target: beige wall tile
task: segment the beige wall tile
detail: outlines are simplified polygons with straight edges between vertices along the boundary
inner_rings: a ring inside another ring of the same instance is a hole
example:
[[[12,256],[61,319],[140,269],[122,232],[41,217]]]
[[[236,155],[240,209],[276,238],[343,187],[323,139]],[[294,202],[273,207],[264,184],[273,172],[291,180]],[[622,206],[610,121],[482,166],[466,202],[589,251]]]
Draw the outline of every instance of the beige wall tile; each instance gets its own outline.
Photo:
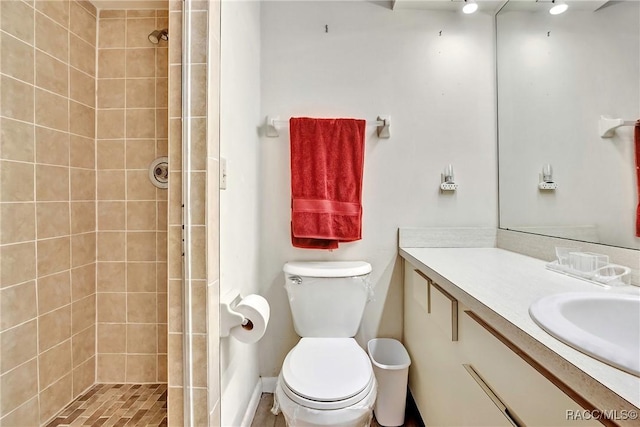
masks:
[[[36,278],[36,263],[35,259],[36,247],[35,242],[29,242],[18,244],[0,246],[0,288],[32,280]]]
[[[69,24],[69,1],[64,1],[39,0],[35,0],[35,8],[40,12],[66,28],[68,28]]]
[[[180,64],[182,59],[181,51],[182,43],[182,21],[183,19],[181,11],[175,12],[170,11],[169,16],[169,26],[172,31],[169,46],[169,64]]]
[[[40,393],[40,422],[44,423],[52,417],[72,399],[72,375],[70,373]]]
[[[125,214],[126,210],[125,206],[125,202],[98,202],[98,230],[104,231],[107,230],[126,230],[126,218]]]
[[[0,203],[0,244],[7,244],[27,241],[35,239],[35,207],[33,203]]]
[[[155,261],[156,251],[156,239],[155,232],[127,232],[127,261]]]
[[[126,16],[126,10],[100,10],[100,18],[125,18]]]
[[[98,110],[97,133],[97,137],[103,139],[110,139],[123,138],[125,134],[125,110]]]
[[[156,109],[156,138],[168,138],[168,129],[169,125],[168,118],[168,109]]]
[[[39,370],[39,386],[40,390],[43,390],[57,381],[70,372],[72,367],[71,358],[71,340],[67,340],[38,355]]]
[[[156,201],[143,201],[141,202],[127,202],[127,230],[156,230]]]
[[[157,201],[157,230],[168,230],[168,224],[167,220],[168,210],[168,205],[166,201]]]
[[[41,88],[54,92],[62,96],[68,96],[69,80],[68,76],[69,68],[65,59],[65,63],[47,54],[37,50],[35,59],[36,63],[35,77],[36,85]]]
[[[2,89],[0,100],[0,115],[6,117],[28,122],[32,122],[34,117],[34,104],[33,99],[34,91],[34,87],[4,75],[0,77],[0,85]]]
[[[97,363],[97,381],[107,383],[121,383],[125,382],[126,358],[126,354],[98,354]]]
[[[64,131],[67,131],[69,126],[69,104],[68,99],[40,89],[36,89],[35,94],[35,123],[38,125]]]
[[[127,295],[127,321],[130,323],[151,323],[155,324],[156,320],[156,293],[135,293],[129,292]],[[155,332],[154,330],[153,340],[155,343]]]
[[[126,305],[126,293],[97,293],[97,321],[103,323],[122,323],[126,322],[126,312],[124,308]]]
[[[2,36],[0,43],[0,68],[2,73],[23,81],[30,83],[34,83],[34,50],[32,46],[12,37],[6,36]]]
[[[96,300],[95,295],[91,295],[81,300],[77,301],[72,304],[72,334],[76,334],[95,324],[96,314]]]
[[[92,357],[81,365],[73,369],[73,398],[76,398],[82,394],[95,383],[96,358]]]
[[[36,203],[37,221],[37,234],[39,239],[55,237],[70,235],[70,229],[69,202],[44,202],[42,203]]]
[[[155,15],[151,18],[131,18],[128,16],[126,21],[127,25],[126,32],[127,33],[126,40],[126,45],[128,48],[143,47],[149,47],[148,35],[156,29],[156,24]]]
[[[71,193],[71,200],[78,201],[93,201],[96,197],[96,186],[95,181],[96,173],[92,170],[72,168],[70,169]]]
[[[70,269],[70,237],[62,237],[58,238],[45,240],[41,240],[37,242],[37,260],[38,276],[40,277],[56,273],[61,271]]]
[[[72,267],[80,267],[92,263],[96,261],[96,233],[91,232],[89,233],[79,234],[71,236],[72,248]]]
[[[200,279],[204,280],[208,277],[206,276],[207,264],[207,242],[206,227],[202,226],[194,226],[191,233],[192,239],[192,256],[191,261],[192,275],[192,279]]]
[[[96,30],[97,32],[96,24],[97,24],[95,16],[93,16],[84,8],[74,1],[70,1],[70,18],[69,29],[71,31],[90,44],[95,46],[96,42]]]
[[[148,48],[126,49],[126,78],[137,77],[155,77],[155,48]]]
[[[94,138],[86,138],[75,135],[70,135],[70,166],[75,167],[93,169],[95,168],[95,150],[96,144]]]
[[[123,78],[126,76],[125,59],[125,49],[98,49],[98,70],[100,78]]]
[[[125,232],[97,232],[97,245],[98,261],[125,261]]]
[[[169,133],[170,131],[169,139],[170,143],[169,150],[169,164],[170,172],[179,172],[182,167],[182,140],[181,142],[182,126],[181,119],[170,119],[169,126]]]
[[[171,118],[180,118],[182,113],[182,88],[181,65],[171,65],[169,71],[169,108],[171,112]]]
[[[76,36],[70,33],[69,40],[69,64],[74,67],[92,76],[96,76],[95,67],[95,62],[96,51],[95,47]]]
[[[126,109],[126,138],[151,138],[155,137],[155,109]]]
[[[144,17],[149,18],[155,18],[157,14],[157,10],[127,10],[126,13],[127,18],[140,18]]]
[[[191,307],[191,311],[193,330],[194,333],[199,333],[206,334],[207,330],[207,284],[205,280],[192,281],[192,289],[193,295]]]
[[[175,333],[182,332],[182,280],[168,280],[168,329],[169,333]]]
[[[152,382],[156,381],[156,368],[157,359],[155,354],[145,355],[132,355],[127,355],[126,378],[126,382]]]
[[[96,202],[92,201],[88,202],[71,202],[71,232],[74,234],[91,232],[96,230]]]
[[[207,372],[207,364],[208,360],[207,353],[207,339],[206,335],[194,335],[192,338],[192,353],[193,383],[195,387],[207,387],[207,381],[208,377]],[[203,403],[206,409],[207,404],[206,401]]]
[[[156,140],[151,139],[147,140],[130,140],[126,141],[126,165],[127,169],[141,169],[148,170],[151,163],[156,158],[155,141]]]
[[[76,301],[92,294],[96,293],[96,263],[92,263],[81,267],[75,268],[71,270],[71,284],[72,300]]]
[[[167,252],[167,238],[168,240],[167,232],[157,232],[156,237],[156,260],[166,260],[168,255]]]
[[[140,79],[126,79],[126,104],[127,108],[152,108],[156,107],[156,101],[155,97],[156,93],[156,83],[154,78],[144,78]]]
[[[33,44],[34,38],[34,9],[26,3],[18,1],[0,1],[1,10],[0,15],[2,29],[8,33],[13,35],[26,43]]]
[[[192,199],[191,218],[192,224],[197,225],[205,225],[205,211],[207,198],[206,195],[206,187],[207,173],[203,172],[195,172],[191,174],[191,201]]]
[[[1,290],[0,295],[2,298],[0,301],[0,307],[2,310],[0,317],[0,330],[5,330],[34,318],[37,316],[36,307],[36,293],[35,282],[31,281],[26,283]]]
[[[157,293],[157,315],[158,323],[164,325],[162,330],[159,330],[159,337],[164,333],[163,341],[165,345],[160,345],[160,337],[159,340],[159,352],[166,352],[166,336],[168,332],[167,329],[167,293]]]
[[[36,196],[38,201],[64,201],[69,200],[69,169],[63,167],[43,165],[38,164],[36,167]]]
[[[124,292],[126,288],[126,263],[122,262],[99,262],[97,266],[97,292]]]
[[[95,327],[89,327],[72,337],[72,359],[74,368],[84,363],[91,358],[95,356],[96,340],[96,331]]]
[[[88,11],[93,17],[97,17],[98,15],[98,11],[97,9],[90,1],[86,0],[78,0],[78,3]]]
[[[65,132],[53,130],[37,126],[35,128],[36,152],[36,163],[63,166],[69,166],[69,134]]]
[[[127,326],[127,351],[130,355],[131,353],[142,354],[157,354],[157,326],[155,323],[145,324],[133,324],[129,323]]]
[[[158,48],[156,52],[156,77],[164,77],[164,78],[168,77],[168,66],[169,68],[168,59],[168,54],[169,50],[165,48]],[[173,38],[173,32],[172,35]]]
[[[26,123],[4,118],[0,118],[0,158],[10,160],[30,162],[34,162],[35,144],[34,126],[30,123]]]
[[[127,292],[156,292],[156,264],[151,262],[142,263],[130,262],[127,266]]]
[[[123,324],[106,323],[97,325],[98,337],[98,353],[126,353],[126,336],[127,338],[126,329],[127,325],[123,323]]]
[[[174,387],[170,386],[168,389],[168,425],[173,426],[181,425],[183,422],[184,415],[183,411],[184,407],[183,392],[183,387]],[[171,386],[171,381],[169,378],[169,383]],[[170,371],[170,365],[169,368]]]
[[[46,16],[37,12],[35,15],[35,46],[38,48],[62,61],[67,62],[69,42],[69,33],[64,27],[50,19]],[[44,1],[39,4],[43,5],[51,3],[60,3]]]
[[[127,200],[155,200],[156,193],[155,188],[148,177],[148,171],[144,170],[134,170],[130,171],[127,171]]]
[[[71,336],[71,306],[68,305],[59,309],[41,316],[38,319],[39,337],[38,335],[40,353],[70,338]]]
[[[191,37],[192,43],[190,44],[191,62],[201,64],[206,63],[207,57],[207,44],[208,36],[207,32],[208,26],[208,12],[204,11],[194,12],[191,15]]]
[[[156,107],[161,108],[168,108],[168,79],[164,78],[156,78]],[[168,126],[168,120],[167,122],[167,128]]]
[[[99,40],[98,44],[99,48],[124,48],[125,46],[126,28],[125,19],[100,19],[98,32],[99,34]]]
[[[96,78],[71,67],[69,70],[70,78],[70,83],[69,94],[71,99],[91,107],[95,107]]]
[[[99,140],[97,143],[97,169],[125,169],[125,148],[124,150],[125,142],[122,140]]]
[[[169,257],[168,258],[168,277],[171,279],[178,279],[182,277],[182,256],[176,256],[182,253],[182,231],[181,226],[169,226],[168,239],[168,253],[174,255]]]
[[[37,356],[37,320],[32,320],[1,333],[0,336],[1,355],[0,360],[0,373],[4,373],[20,365]]]
[[[167,262],[156,262],[157,271],[156,269],[157,279],[157,283],[156,288],[158,293],[164,293],[168,292],[168,285],[167,266]],[[166,319],[162,322],[166,323]]]
[[[166,383],[167,381],[167,358],[166,354],[159,354],[157,358],[157,381],[159,382]]]
[[[38,379],[37,370],[37,361],[34,359],[5,374],[0,377],[0,413],[5,414],[20,406],[36,395],[38,391],[37,384]]]
[[[94,138],[96,134],[95,117],[95,108],[78,103],[70,100],[69,105],[70,116],[74,118],[70,121],[69,130],[71,133],[90,138]]]
[[[182,367],[183,338],[182,334],[169,334],[168,339],[168,368],[169,386],[182,386],[183,382],[183,365]]]
[[[120,79],[98,79],[98,108],[125,108],[125,84],[126,80]]]
[[[206,118],[191,119],[191,132],[192,138],[191,163],[193,171],[206,171],[207,147],[207,139]]]
[[[191,113],[193,117],[206,116],[207,100],[207,66],[198,64],[199,65],[192,65],[191,70]]]
[[[125,172],[121,170],[111,171],[113,170],[97,171],[97,196],[98,200],[125,200]]]
[[[12,412],[4,417],[0,420],[0,426],[5,427],[32,427],[39,424],[39,409],[38,398],[34,397]],[[0,2],[0,4],[5,3],[9,3],[7,2]]]
[[[60,308],[71,302],[71,292],[70,271],[65,271],[60,273],[40,278],[37,280],[38,300],[38,310],[41,315]]]
[[[4,202],[34,201],[34,166],[30,164],[20,163],[8,161],[0,161],[0,196]]]

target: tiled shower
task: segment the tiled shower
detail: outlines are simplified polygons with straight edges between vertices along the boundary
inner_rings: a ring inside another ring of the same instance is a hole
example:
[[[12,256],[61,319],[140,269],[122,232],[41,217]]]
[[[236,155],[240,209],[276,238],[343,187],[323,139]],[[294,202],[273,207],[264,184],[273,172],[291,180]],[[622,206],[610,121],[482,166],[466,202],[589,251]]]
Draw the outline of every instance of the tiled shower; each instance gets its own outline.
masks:
[[[198,425],[219,418],[219,394],[217,390],[217,335],[207,335],[207,329],[216,328],[215,306],[207,323],[208,291],[217,291],[217,263],[213,251],[207,260],[205,246],[217,247],[217,236],[206,237],[206,219],[217,222],[217,130],[211,133],[214,145],[207,164],[207,115],[212,93],[207,91],[209,47],[219,56],[219,40],[208,44],[209,1],[169,1],[156,10],[95,8],[104,1],[64,0],[2,0],[0,10],[0,426],[31,426],[85,422],[108,425],[143,420],[181,426],[185,418]],[[115,390],[126,391],[129,401],[139,398],[141,389],[165,402],[165,417],[123,410],[93,413],[91,421],[78,411],[94,399],[103,399]],[[189,271],[196,273],[183,279],[182,223],[183,177],[190,170],[191,202],[188,218]],[[170,175],[168,190],[154,187],[148,177],[149,163],[160,157],[169,157]],[[203,161],[186,170],[182,165],[183,123],[189,127],[191,157]],[[186,32],[194,41],[185,63],[182,53],[183,16],[192,17]],[[183,64],[189,64],[187,77],[194,82],[188,107],[183,109]],[[153,44],[147,37],[152,31],[168,29],[169,39]],[[205,180],[211,184],[209,216],[205,218]],[[214,29],[219,33],[219,3],[214,4]],[[190,316],[195,329],[183,328],[183,316]],[[193,343],[183,359],[185,336]],[[186,371],[197,381],[183,381]]]

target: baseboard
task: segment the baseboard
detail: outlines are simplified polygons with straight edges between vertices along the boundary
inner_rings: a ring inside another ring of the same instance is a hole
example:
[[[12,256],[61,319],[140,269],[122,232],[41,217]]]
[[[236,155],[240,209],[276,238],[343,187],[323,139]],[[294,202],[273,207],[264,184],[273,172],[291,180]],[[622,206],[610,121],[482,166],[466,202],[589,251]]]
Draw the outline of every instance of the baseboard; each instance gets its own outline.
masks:
[[[261,377],[262,385],[262,392],[265,393],[274,393],[275,391],[276,386],[277,382],[277,377]]]
[[[262,383],[259,378],[253,391],[244,416],[241,423],[241,427],[249,427],[252,423],[257,409],[259,404],[262,391]]]

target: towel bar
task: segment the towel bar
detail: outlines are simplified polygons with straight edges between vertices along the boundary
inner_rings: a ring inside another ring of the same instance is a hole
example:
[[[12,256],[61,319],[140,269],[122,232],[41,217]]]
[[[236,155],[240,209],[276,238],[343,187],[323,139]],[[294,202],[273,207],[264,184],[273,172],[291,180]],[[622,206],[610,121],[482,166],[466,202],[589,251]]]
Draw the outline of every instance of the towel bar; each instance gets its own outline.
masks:
[[[265,123],[265,135],[268,137],[279,137],[279,129],[289,127],[289,122],[285,120],[281,120],[277,117],[267,116]],[[381,139],[386,139],[390,138],[390,132],[391,120],[390,116],[378,116],[375,121],[367,121],[367,126],[377,126],[377,136]]]

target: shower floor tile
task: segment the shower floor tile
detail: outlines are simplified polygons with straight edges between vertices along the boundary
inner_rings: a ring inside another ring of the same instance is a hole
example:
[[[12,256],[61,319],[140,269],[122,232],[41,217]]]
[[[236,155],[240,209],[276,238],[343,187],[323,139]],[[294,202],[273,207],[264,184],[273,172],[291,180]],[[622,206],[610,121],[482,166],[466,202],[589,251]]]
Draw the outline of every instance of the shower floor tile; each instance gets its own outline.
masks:
[[[73,427],[80,426],[103,427],[143,426],[162,427],[167,426],[167,384],[97,384],[64,408],[46,427]]]

